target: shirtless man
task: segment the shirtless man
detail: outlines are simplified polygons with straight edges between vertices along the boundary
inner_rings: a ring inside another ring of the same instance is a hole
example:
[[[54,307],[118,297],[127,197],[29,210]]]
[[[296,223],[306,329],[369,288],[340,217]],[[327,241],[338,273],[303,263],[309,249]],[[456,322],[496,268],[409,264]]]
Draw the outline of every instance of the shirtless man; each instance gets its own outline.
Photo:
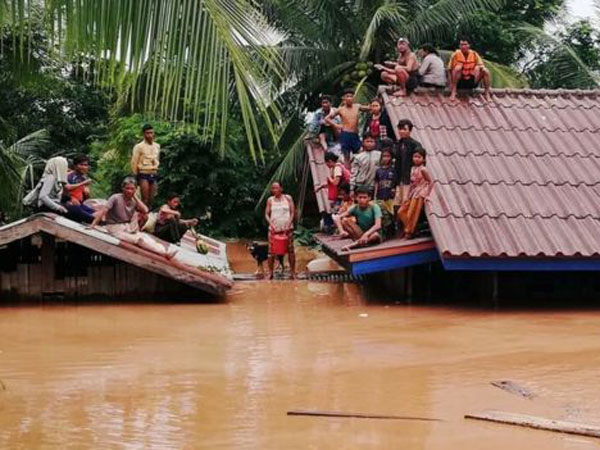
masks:
[[[381,80],[387,84],[397,85],[398,89],[391,95],[398,96],[406,96],[408,91],[414,90],[418,84],[418,71],[419,65],[415,54],[411,51],[409,41],[405,38],[400,38],[397,43],[398,58],[397,62],[391,61],[386,61],[383,65],[378,64],[373,67],[381,71]]]
[[[344,156],[344,164],[348,169],[350,165],[350,156],[359,151],[362,145],[358,133],[359,113],[362,111],[370,111],[369,106],[362,105],[354,103],[354,91],[351,89],[345,89],[343,97],[343,104],[338,108],[331,111],[325,120],[327,124],[340,130],[339,136],[339,140]],[[342,123],[337,123],[333,120],[339,116]]]

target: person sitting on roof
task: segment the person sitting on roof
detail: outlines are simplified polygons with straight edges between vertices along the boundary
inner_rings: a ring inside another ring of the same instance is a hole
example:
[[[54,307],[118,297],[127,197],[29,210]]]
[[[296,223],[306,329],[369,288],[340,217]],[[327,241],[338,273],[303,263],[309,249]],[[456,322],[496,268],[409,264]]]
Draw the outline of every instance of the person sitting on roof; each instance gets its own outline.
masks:
[[[410,188],[406,199],[401,206],[398,212],[398,217],[403,226],[403,234],[406,239],[410,239],[414,237],[419,218],[420,218],[424,203],[429,196],[433,186],[431,176],[425,167],[426,161],[426,152],[423,148],[419,148],[414,151],[412,158],[413,160],[413,166],[411,170]]]
[[[361,187],[368,190],[372,195],[374,190],[375,180],[375,175],[380,163],[381,153],[376,147],[375,138],[370,134],[366,134],[363,139],[363,151],[353,156],[351,164],[350,185],[351,192],[356,192],[357,189]]]
[[[326,121],[327,116],[334,110],[331,103],[331,99],[328,95],[323,95],[320,100],[321,107],[313,114],[312,120],[308,127],[308,137],[313,138],[318,137],[320,144],[324,151],[327,151],[329,147],[333,147],[336,145],[338,132],[337,128]],[[335,118],[334,124],[340,124],[339,118]]]
[[[350,188],[348,183],[343,183],[338,186],[338,204],[332,211],[332,218],[337,230],[337,235],[342,235],[344,232],[341,219],[341,215],[348,211],[354,204],[354,199],[350,192]]]
[[[412,156],[416,148],[422,147],[421,143],[411,137],[411,133],[413,128],[413,123],[407,119],[403,119],[398,122],[397,126],[400,138],[396,145],[395,160],[395,168],[397,188],[395,204],[400,206],[407,195],[410,183],[410,173],[412,165]]]
[[[154,230],[154,234],[161,239],[167,242],[174,243],[179,243],[183,235],[191,228],[198,224],[198,220],[195,218],[187,220],[182,219],[179,209],[181,204],[180,195],[172,193],[168,195],[166,204],[162,205],[159,210],[157,219]]]
[[[380,149],[383,141],[387,139],[395,140],[395,136],[392,124],[387,113],[383,108],[383,104],[379,98],[373,98],[369,105],[370,110],[366,117],[365,124],[363,130],[363,135],[370,133],[375,139],[377,148]]]
[[[381,79],[384,83],[398,86],[397,89],[392,95],[397,96],[405,96],[418,86],[418,72],[419,64],[415,55],[411,50],[409,42],[407,38],[400,38],[397,42],[398,59],[396,62],[392,61],[387,61],[382,65],[377,63],[374,67],[381,71]]]
[[[450,73],[450,83],[451,89],[450,100],[455,100],[457,89],[467,89],[471,90],[477,87],[480,82],[483,86],[485,99],[489,99],[490,81],[490,72],[484,65],[483,61],[477,52],[470,49],[470,43],[468,38],[462,37],[459,42],[459,49],[454,52],[449,61],[448,66]]]
[[[67,178],[68,184],[65,186],[63,196],[63,203],[68,211],[67,217],[72,220],[82,223],[90,223],[94,220],[95,214],[95,210],[83,203],[90,197],[89,185],[93,181],[87,176],[90,165],[90,161],[88,156],[82,154],[73,157],[73,170],[68,173]]]
[[[23,205],[32,207],[39,212],[52,212],[64,215],[68,213],[67,207],[61,204],[64,188],[67,183],[68,162],[66,158],[60,156],[49,159],[46,164],[41,178],[36,186],[23,200]]]
[[[338,108],[331,111],[325,120],[328,124],[336,128],[340,131],[339,138],[344,159],[344,164],[348,169],[350,166],[351,156],[359,151],[361,147],[361,141],[358,133],[359,115],[360,111],[368,111],[370,107],[354,103],[354,89],[345,89],[343,97],[343,104]],[[338,116],[341,120],[341,124],[336,123],[335,120]]]
[[[423,44],[420,49],[420,53],[423,59],[418,70],[420,78],[419,83],[420,86],[430,88],[440,88],[442,89],[446,87],[446,72],[444,64],[437,51],[431,44]]]
[[[367,189],[359,188],[356,192],[356,204],[340,216],[341,221],[344,231],[339,238],[351,237],[354,242],[343,247],[341,251],[346,251],[355,248],[379,243],[382,241],[381,224],[381,219],[382,215],[380,207],[376,204],[371,202],[371,194]]]
[[[122,192],[114,194],[109,198],[106,204],[98,212],[93,222],[90,224],[89,229],[94,229],[101,221],[105,220],[106,226],[108,233],[121,240],[170,259],[177,253],[177,248],[167,243],[162,244],[147,234],[139,231],[139,226],[137,214],[148,215],[148,208],[136,195],[137,184],[135,179],[131,177],[126,177],[122,183]]]

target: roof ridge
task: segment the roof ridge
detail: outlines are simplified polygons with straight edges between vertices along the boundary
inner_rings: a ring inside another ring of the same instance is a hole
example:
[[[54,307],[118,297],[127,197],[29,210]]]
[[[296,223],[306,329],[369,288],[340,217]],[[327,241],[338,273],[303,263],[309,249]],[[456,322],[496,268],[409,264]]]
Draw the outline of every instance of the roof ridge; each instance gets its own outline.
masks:
[[[490,182],[489,180],[485,180],[476,182],[471,179],[469,180],[461,181],[454,179],[444,182],[434,179],[433,184],[437,184],[445,186],[453,184],[462,185],[472,184],[479,186],[485,185],[496,186],[503,184],[507,186],[514,186],[518,185],[527,186],[537,185],[541,187],[554,186],[559,187],[567,185],[573,187],[585,186],[590,187],[600,186],[600,180],[591,184],[583,182],[574,183],[566,181],[562,182],[547,181],[546,183],[541,183],[537,181],[528,182],[524,182],[521,180],[517,180],[513,182],[508,182],[505,180],[501,180],[497,182]]]
[[[525,109],[536,110],[541,109],[550,110],[554,109],[563,110],[585,110],[600,109],[600,104],[584,105],[574,105],[570,104],[560,105],[555,104],[545,105],[539,104],[533,105],[528,103],[518,104],[506,104],[498,102],[489,102],[485,103],[473,102],[468,102],[469,107],[482,108],[486,107],[491,108],[514,109]],[[453,108],[463,107],[463,103],[453,102],[443,103],[431,101],[422,101],[423,97],[419,97],[415,100],[411,99],[398,102],[391,101],[392,106],[404,105],[408,107],[412,107],[416,106],[423,107],[437,107],[441,106]]]
[[[476,153],[476,150],[469,150],[465,152],[456,150],[448,151],[440,150],[428,154],[428,159],[437,155],[450,156],[457,156],[465,158],[470,157],[480,157],[484,156],[493,157],[516,157],[527,158],[531,157],[538,158],[546,157],[553,158],[575,158],[577,157],[582,159],[595,158],[600,158],[600,154],[596,154],[592,153],[584,154],[577,152],[569,154],[564,152],[555,153],[545,152],[540,154],[532,153],[523,154],[516,151],[509,153],[504,151],[492,152],[487,150]]]
[[[508,128],[501,126],[493,127],[486,125],[482,127],[478,127],[474,125],[465,126],[457,125],[450,127],[446,125],[432,126],[433,125],[419,126],[415,125],[415,130],[426,130],[424,129],[439,130],[444,129],[449,131],[453,131],[458,129],[462,131],[505,131],[509,132],[516,131],[527,131],[540,132],[542,131],[550,133],[559,132],[581,132],[588,131],[593,134],[600,132],[600,127],[596,129],[590,129],[589,127],[577,128],[572,127],[564,128],[556,127],[551,129],[545,126],[536,128],[529,126],[522,128],[515,126]]]
[[[491,88],[489,93],[499,96],[505,96],[509,95],[514,96],[530,96],[565,97],[573,96],[578,97],[586,97],[595,98],[600,96],[600,89],[566,89],[562,88],[558,89],[544,89],[522,88]],[[430,88],[417,88],[413,93],[414,96],[427,95],[448,96],[449,91],[445,89],[432,91]],[[472,90],[473,93],[480,94],[484,92],[484,90],[479,88]],[[386,92],[386,97],[389,97]]]
[[[590,213],[581,215],[573,214],[561,215],[557,213],[547,214],[539,213],[527,214],[521,213],[510,215],[507,213],[503,212],[496,214],[485,213],[477,214],[470,212],[466,212],[459,215],[451,212],[445,214],[441,214],[434,212],[428,212],[427,215],[442,219],[450,217],[461,219],[467,217],[478,219],[486,217],[492,219],[497,219],[503,217],[510,219],[523,218],[528,220],[532,220],[536,218],[548,219],[553,218],[557,218],[563,220],[567,220],[571,218],[581,220],[585,219],[600,220],[600,215],[597,216]]]

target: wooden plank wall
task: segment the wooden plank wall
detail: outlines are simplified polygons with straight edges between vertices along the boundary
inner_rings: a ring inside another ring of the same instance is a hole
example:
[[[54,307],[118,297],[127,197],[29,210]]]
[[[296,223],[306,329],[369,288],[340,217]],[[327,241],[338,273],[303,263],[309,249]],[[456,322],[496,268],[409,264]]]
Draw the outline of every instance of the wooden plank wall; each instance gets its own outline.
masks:
[[[85,298],[146,300],[161,299],[196,299],[200,300],[208,298],[208,294],[173,280],[99,254],[92,253],[91,263],[84,271],[78,270],[78,275],[71,275],[67,272],[64,277],[57,277],[56,264],[56,243],[54,237],[44,234],[42,246],[40,250],[41,260],[16,264],[16,269],[0,270],[0,301],[5,299],[16,300],[40,300],[50,297],[56,297],[62,299],[81,299]],[[0,248],[0,258],[7,257]]]

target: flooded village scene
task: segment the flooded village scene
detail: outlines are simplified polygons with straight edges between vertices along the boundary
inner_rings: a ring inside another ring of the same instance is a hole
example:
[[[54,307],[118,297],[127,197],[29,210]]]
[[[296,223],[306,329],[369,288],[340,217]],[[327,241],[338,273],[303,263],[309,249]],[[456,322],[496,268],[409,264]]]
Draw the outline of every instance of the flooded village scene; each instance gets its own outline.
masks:
[[[0,449],[591,449],[600,446],[600,5],[591,0],[327,0],[0,0]]]

